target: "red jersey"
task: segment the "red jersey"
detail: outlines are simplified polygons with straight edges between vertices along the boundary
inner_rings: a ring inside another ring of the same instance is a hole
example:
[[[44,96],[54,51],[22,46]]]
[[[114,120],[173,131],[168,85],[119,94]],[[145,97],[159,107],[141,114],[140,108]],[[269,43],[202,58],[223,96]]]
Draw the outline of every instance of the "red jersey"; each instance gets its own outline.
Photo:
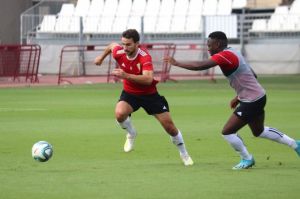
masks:
[[[138,75],[142,75],[143,71],[147,70],[149,71],[153,71],[152,59],[148,52],[144,49],[138,48],[138,52],[134,58],[128,58],[122,46],[117,46],[113,49],[112,54],[113,56],[116,61],[121,69],[125,72],[131,74]],[[159,82],[153,79],[151,85],[143,85],[124,79],[123,82],[123,89],[127,92],[131,94],[138,95],[145,95],[152,94],[157,92],[156,85]]]

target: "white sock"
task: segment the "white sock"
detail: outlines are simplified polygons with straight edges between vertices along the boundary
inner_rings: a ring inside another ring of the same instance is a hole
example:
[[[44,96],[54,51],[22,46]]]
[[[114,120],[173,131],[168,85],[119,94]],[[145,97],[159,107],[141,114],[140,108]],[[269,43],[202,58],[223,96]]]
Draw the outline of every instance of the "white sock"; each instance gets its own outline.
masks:
[[[117,121],[118,124],[129,133],[130,136],[135,137],[136,135],[136,131],[133,126],[131,122],[129,115],[123,122],[119,122]]]
[[[178,129],[178,134],[175,136],[170,136],[171,140],[177,147],[181,155],[187,155],[188,153],[185,147],[184,141],[182,135],[180,131]]]
[[[288,145],[290,147],[294,149],[297,148],[297,144],[296,141],[283,133],[274,128],[264,126],[264,130],[260,135],[259,137],[265,138],[270,140],[275,141],[282,144]]]
[[[241,138],[235,133],[236,134],[223,135],[224,139],[238,152],[242,159],[249,160],[250,160],[252,159],[252,155],[250,154],[249,153]]]

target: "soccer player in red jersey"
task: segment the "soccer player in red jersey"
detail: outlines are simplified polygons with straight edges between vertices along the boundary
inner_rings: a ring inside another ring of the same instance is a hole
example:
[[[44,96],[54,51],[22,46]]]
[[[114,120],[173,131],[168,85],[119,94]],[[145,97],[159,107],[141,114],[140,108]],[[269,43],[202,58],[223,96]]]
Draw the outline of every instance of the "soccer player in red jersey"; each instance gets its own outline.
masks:
[[[150,115],[152,115],[158,120],[165,130],[170,135],[172,142],[177,146],[181,158],[185,166],[193,165],[193,161],[186,150],[183,138],[181,133],[175,126],[170,115],[168,103],[166,99],[158,93],[156,86],[157,82],[153,76],[153,67],[151,55],[146,50],[139,47],[139,33],[134,29],[128,29],[122,33],[121,44],[115,43],[108,45],[102,54],[95,58],[95,65],[101,65],[103,61],[111,52],[113,57],[120,67],[113,70],[112,74],[123,80],[123,90],[119,100],[115,108],[115,117],[120,126],[127,131],[126,140],[124,147],[124,152],[129,152],[133,150],[134,143],[137,133],[132,124],[130,117],[132,113],[136,111],[141,107]]]
[[[232,168],[234,169],[246,169],[252,167],[255,163],[253,156],[248,151],[243,141],[236,132],[246,125],[249,126],[254,136],[269,139],[286,145],[294,149],[300,157],[300,142],[293,139],[276,129],[271,127],[264,126],[265,113],[264,108],[266,104],[266,92],[256,79],[256,76],[241,54],[231,47],[227,47],[228,41],[226,34],[220,31],[217,31],[210,34],[207,42],[208,50],[211,56],[209,59],[201,61],[178,61],[171,57],[165,57],[164,60],[175,66],[176,66],[190,70],[205,70],[212,67],[219,66],[223,73],[229,81],[230,85],[236,92],[237,96],[231,100],[230,107],[235,110],[225,125],[222,131],[223,136],[228,143],[238,152],[241,157],[241,161]]]

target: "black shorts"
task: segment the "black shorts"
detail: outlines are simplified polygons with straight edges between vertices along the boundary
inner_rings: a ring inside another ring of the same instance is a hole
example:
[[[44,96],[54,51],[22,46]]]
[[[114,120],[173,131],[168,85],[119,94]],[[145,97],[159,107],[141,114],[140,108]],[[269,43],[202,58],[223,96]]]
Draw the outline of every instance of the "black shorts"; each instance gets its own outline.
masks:
[[[252,121],[254,119],[263,114],[264,114],[264,108],[266,104],[266,95],[254,102],[240,102],[239,106],[235,109],[234,113],[240,118],[248,123]]]
[[[168,103],[164,96],[161,96],[157,93],[152,94],[148,95],[136,95],[130,94],[126,92],[123,90],[120,97],[119,101],[125,101],[133,108],[134,112],[138,110],[141,106],[149,115],[157,114],[165,112],[169,112],[169,108]]]

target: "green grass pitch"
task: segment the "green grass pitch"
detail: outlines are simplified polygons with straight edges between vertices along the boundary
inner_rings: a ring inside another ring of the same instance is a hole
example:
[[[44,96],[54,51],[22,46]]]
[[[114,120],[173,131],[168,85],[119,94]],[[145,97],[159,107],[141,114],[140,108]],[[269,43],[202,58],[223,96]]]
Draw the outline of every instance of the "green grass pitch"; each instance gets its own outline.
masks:
[[[186,145],[195,163],[193,167],[184,167],[180,159],[176,148],[157,121],[141,109],[133,115],[133,122],[138,132],[137,140],[134,151],[127,154],[122,151],[126,133],[116,125],[114,117],[114,107],[121,90],[121,84],[104,84],[60,87],[0,88],[0,199],[7,199],[144,199],[196,199],[200,198],[211,199],[233,199],[237,198],[250,199],[277,198],[275,199],[300,198],[300,159],[293,150],[285,146],[266,140],[253,137],[247,127],[239,132],[257,161],[254,168],[242,171],[234,171],[230,168],[239,161],[239,157],[223,139],[220,132],[232,111],[229,107],[229,102],[234,95],[226,80],[221,79],[214,83],[203,81],[184,81],[176,83],[172,82],[158,85],[160,94],[166,96],[170,106],[173,120],[184,136]],[[292,137],[300,139],[300,76],[262,77],[258,78],[269,94],[266,110],[266,124],[279,129]],[[38,163],[31,158],[31,145],[40,140],[50,141],[54,148],[54,154],[51,160],[45,163]]]

